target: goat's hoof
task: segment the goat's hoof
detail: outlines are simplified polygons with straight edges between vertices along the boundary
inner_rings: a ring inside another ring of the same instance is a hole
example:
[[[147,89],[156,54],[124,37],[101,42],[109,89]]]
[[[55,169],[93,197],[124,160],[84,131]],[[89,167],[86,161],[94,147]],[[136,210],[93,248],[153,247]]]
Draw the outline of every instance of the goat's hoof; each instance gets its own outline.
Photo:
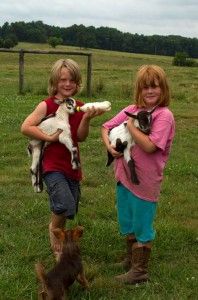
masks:
[[[32,183],[33,189],[35,193],[42,193],[43,189],[43,185],[41,184]]]
[[[41,193],[42,191],[43,190],[39,187],[34,187],[34,192],[37,193]]]
[[[31,175],[35,176],[35,172],[31,167],[30,170]]]
[[[76,166],[72,166],[73,171],[74,170],[77,170],[81,168],[81,165],[74,165]]]

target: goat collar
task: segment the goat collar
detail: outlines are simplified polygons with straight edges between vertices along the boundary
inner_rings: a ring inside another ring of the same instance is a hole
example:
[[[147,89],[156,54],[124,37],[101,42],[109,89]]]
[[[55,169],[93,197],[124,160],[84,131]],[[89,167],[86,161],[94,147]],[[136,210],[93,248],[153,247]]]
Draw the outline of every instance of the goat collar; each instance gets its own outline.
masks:
[[[158,106],[155,106],[149,110],[147,111],[152,114],[155,110],[157,107]]]

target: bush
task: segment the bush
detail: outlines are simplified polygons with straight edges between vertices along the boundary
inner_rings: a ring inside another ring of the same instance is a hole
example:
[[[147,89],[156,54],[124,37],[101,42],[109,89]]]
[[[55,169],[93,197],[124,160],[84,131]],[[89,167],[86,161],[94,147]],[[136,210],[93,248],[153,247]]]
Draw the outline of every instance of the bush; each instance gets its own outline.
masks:
[[[7,35],[5,39],[0,39],[0,48],[5,48],[9,49],[12,48],[18,44],[18,40],[16,36],[13,34],[9,34],[11,35]]]
[[[194,59],[188,58],[188,54],[185,52],[177,52],[175,55],[175,57],[173,59],[172,65],[177,66],[181,66],[196,67],[198,65]]]
[[[57,45],[61,45],[63,42],[62,38],[52,37],[50,37],[48,41],[49,45],[51,45],[54,49]]]
[[[9,49],[14,47],[15,46],[13,41],[10,39],[5,39],[4,44],[4,48],[5,48]]]

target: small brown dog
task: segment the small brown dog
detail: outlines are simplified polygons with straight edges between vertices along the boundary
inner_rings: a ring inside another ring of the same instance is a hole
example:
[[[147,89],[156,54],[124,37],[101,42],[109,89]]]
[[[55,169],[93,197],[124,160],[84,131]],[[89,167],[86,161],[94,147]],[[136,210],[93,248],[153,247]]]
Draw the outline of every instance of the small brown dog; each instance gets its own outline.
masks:
[[[60,259],[54,267],[46,274],[42,265],[40,264],[36,264],[35,267],[38,278],[40,282],[40,286],[38,290],[38,300],[66,300],[65,292],[74,282],[76,279],[85,289],[89,289],[88,283],[85,277],[78,243],[79,238],[83,235],[84,227],[79,226],[71,230],[64,231],[64,230],[58,228],[53,230],[56,237],[61,241],[62,247],[62,252],[60,256]]]

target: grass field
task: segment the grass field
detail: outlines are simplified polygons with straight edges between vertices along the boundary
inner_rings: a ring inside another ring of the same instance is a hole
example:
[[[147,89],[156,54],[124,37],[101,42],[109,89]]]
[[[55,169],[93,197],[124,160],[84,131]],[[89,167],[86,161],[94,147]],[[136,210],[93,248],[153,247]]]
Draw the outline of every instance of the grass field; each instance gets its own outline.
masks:
[[[85,102],[108,99],[112,104],[112,111],[92,120],[89,139],[80,145],[82,165],[84,177],[81,185],[82,197],[79,212],[75,220],[68,223],[69,229],[80,224],[87,228],[81,241],[81,253],[85,264],[86,276],[90,284],[90,292],[84,292],[76,282],[72,287],[71,291],[67,293],[67,299],[96,300],[130,300],[134,299],[165,300],[177,300],[198,299],[198,211],[197,207],[198,183],[198,158],[197,154],[198,136],[198,68],[186,68],[172,67],[172,57],[152,56],[96,50],[81,50],[93,53],[92,80],[92,97],[88,99],[85,91],[77,98]],[[112,264],[124,256],[125,240],[119,233],[117,218],[115,195],[115,185],[112,167],[106,168],[106,151],[100,137],[100,125],[132,102],[133,83],[137,69],[143,64],[157,64],[164,68],[168,76],[172,92],[173,101],[170,107],[174,114],[176,122],[176,132],[169,161],[165,169],[163,184],[155,221],[156,239],[153,245],[149,267],[151,279],[149,283],[136,286],[124,285],[115,281],[113,277],[121,272],[112,268]],[[0,300],[20,300],[37,299],[37,282],[34,270],[34,264],[42,261],[47,271],[53,266],[54,260],[50,249],[48,235],[48,224],[50,217],[48,198],[45,191],[41,194],[35,194],[31,186],[31,181],[29,172],[30,160],[26,152],[27,138],[21,135],[20,126],[24,119],[33,109],[41,99],[46,98],[47,81],[51,65],[61,55],[37,55],[29,54],[25,56],[25,95],[18,95],[18,54],[0,53],[0,83],[1,87],[0,104],[1,143],[0,152],[1,161],[0,176]],[[86,83],[86,58],[72,57],[78,61],[81,67],[84,81]],[[47,45],[20,44],[17,48],[40,49],[49,49]],[[71,51],[79,51],[75,48],[59,46],[56,50]]]

